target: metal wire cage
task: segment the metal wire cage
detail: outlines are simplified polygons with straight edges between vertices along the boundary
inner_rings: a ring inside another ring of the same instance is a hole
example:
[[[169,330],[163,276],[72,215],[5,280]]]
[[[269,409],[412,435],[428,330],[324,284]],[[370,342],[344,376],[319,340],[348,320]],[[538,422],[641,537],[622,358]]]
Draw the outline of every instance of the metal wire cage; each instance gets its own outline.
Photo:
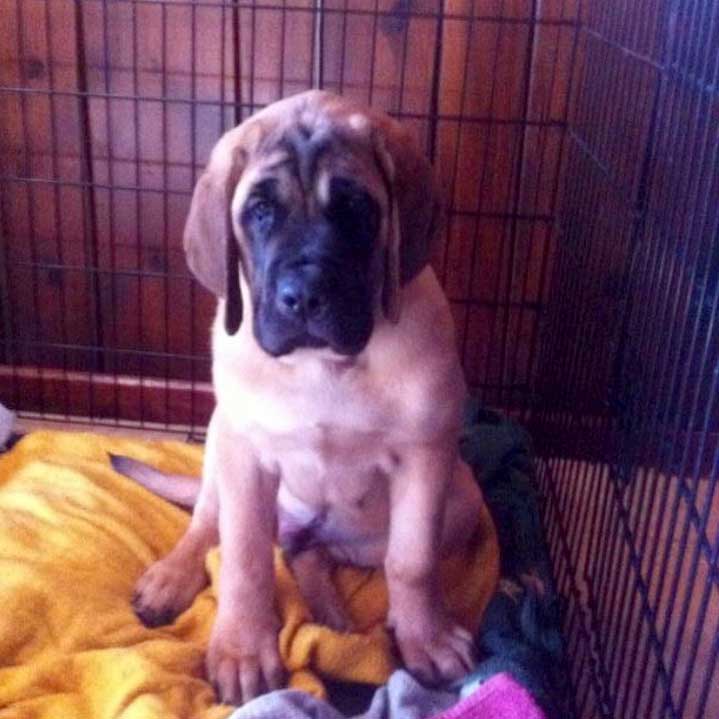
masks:
[[[542,438],[541,484],[546,498],[545,517],[559,588],[570,599],[565,625],[573,665],[578,715],[609,717],[706,717],[719,715],[719,499],[717,493],[719,454],[719,345],[716,322],[719,297],[719,2],[613,2],[587,3],[578,32],[578,62],[567,130],[563,188],[556,239],[559,248],[544,335],[535,423]]]
[[[719,297],[719,2],[708,0],[1,0],[0,65],[0,400],[24,413],[46,418],[202,432],[211,408],[207,333],[214,301],[188,276],[180,236],[194,182],[219,134],[272,100],[314,86],[338,91],[384,108],[410,126],[438,168],[448,202],[447,228],[433,260],[455,313],[458,344],[470,384],[483,401],[522,416],[536,437],[545,524],[559,591],[568,599],[564,622],[574,693],[572,711],[579,717],[701,717],[719,714],[719,502],[717,498],[719,344],[715,327]]]

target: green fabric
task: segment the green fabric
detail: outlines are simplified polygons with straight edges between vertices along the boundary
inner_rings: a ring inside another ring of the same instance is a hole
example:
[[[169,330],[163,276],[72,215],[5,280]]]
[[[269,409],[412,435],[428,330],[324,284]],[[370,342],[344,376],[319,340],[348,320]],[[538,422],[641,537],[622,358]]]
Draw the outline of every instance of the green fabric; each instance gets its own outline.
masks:
[[[502,555],[500,588],[487,609],[477,640],[483,658],[473,672],[456,686],[463,695],[468,695],[481,683],[500,672],[508,672],[531,693],[549,717],[566,716],[561,704],[568,693],[561,630],[560,600],[552,589],[551,570],[539,512],[539,498],[534,469],[534,455],[530,436],[522,426],[470,399],[466,406],[464,426],[460,441],[461,454],[473,470],[495,521]]]
[[[539,499],[535,481],[533,452],[531,438],[524,428],[494,411],[485,409],[475,400],[469,400],[466,407],[464,427],[460,440],[460,450],[464,459],[472,468],[495,519],[502,552],[502,577],[516,577],[525,573],[540,571],[543,578],[549,579],[550,573],[539,511]]]

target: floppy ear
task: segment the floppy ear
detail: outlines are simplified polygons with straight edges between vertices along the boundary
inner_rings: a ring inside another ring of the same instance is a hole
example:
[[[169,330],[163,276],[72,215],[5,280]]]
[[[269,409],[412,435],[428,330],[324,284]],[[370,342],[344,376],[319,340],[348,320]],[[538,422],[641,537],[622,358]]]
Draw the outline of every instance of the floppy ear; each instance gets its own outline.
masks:
[[[373,127],[373,140],[376,158],[386,184],[389,202],[388,235],[384,261],[384,281],[382,293],[383,311],[389,320],[396,323],[399,319],[401,307],[401,286],[412,280],[429,261],[433,242],[440,232],[442,221],[442,205],[440,195],[430,163],[419,149],[409,132],[398,123],[388,118],[381,118]]]
[[[242,301],[240,287],[239,266],[242,261],[238,240],[234,232],[231,214],[231,201],[245,164],[245,154],[238,148],[226,152],[221,145],[212,154],[209,164],[195,187],[184,231],[184,245],[188,266],[196,278],[208,289],[216,295],[226,300],[225,325],[228,334],[233,334],[238,330],[242,320]]]

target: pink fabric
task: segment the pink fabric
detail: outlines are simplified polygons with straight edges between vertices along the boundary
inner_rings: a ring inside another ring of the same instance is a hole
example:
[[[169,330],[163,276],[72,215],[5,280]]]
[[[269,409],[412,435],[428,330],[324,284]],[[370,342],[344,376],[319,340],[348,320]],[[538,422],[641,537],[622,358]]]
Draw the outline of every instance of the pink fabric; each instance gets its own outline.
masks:
[[[442,713],[436,715],[431,719],[546,719],[544,713],[537,705],[527,690],[519,684],[508,673],[501,673],[492,677],[467,698]]]

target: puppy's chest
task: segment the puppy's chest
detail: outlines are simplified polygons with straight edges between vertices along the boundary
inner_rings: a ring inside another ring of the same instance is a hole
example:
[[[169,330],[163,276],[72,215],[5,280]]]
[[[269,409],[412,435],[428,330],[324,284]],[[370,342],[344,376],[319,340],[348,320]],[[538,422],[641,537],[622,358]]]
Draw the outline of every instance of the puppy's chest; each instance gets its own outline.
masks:
[[[359,404],[339,403],[335,409],[307,406],[305,413],[299,409],[292,417],[284,417],[282,422],[258,423],[253,432],[264,453],[280,466],[284,478],[294,475],[310,474],[316,479],[329,483],[340,482],[343,487],[348,487],[354,479],[362,483],[365,477],[381,472],[386,472],[391,462],[391,442],[378,428],[387,425],[379,411]]]
[[[281,517],[310,517],[315,537],[328,542],[345,541],[367,536],[386,530],[389,483],[388,476],[392,470],[392,452],[379,434],[320,425],[306,428],[295,437],[275,438],[275,457],[280,468],[282,489],[279,500]]]
[[[239,381],[235,387],[235,400],[225,408],[230,411],[236,408],[237,428],[252,440],[266,463],[279,469],[284,483],[293,493],[314,504],[338,504],[361,505],[376,492],[376,486],[392,467],[393,423],[398,417],[390,395],[367,383],[334,381],[330,379],[315,383],[296,383],[289,391],[277,386],[268,387]]]
[[[400,410],[392,393],[379,383],[363,378],[355,380],[324,374],[295,378],[292,382],[280,375],[275,379],[259,380],[250,376],[240,376],[227,373],[217,385],[217,398],[237,430],[257,436],[264,435],[271,438],[276,449],[290,448],[294,445],[309,447],[324,455],[351,450],[358,437],[376,432],[387,427]]]

